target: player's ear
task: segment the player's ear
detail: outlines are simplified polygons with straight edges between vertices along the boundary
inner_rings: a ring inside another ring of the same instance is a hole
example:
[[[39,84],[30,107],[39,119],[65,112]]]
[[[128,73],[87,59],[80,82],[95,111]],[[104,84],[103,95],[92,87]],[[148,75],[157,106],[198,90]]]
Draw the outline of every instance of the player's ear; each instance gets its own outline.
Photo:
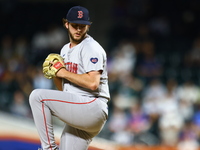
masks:
[[[66,29],[70,28],[69,27],[69,22],[66,22],[65,25]]]

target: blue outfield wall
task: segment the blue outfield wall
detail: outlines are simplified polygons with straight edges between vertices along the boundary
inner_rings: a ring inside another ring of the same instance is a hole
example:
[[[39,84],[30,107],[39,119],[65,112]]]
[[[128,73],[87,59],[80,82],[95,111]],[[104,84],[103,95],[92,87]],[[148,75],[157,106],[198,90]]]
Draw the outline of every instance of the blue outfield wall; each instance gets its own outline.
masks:
[[[37,150],[40,146],[40,144],[26,142],[22,141],[14,140],[0,140],[0,150]]]

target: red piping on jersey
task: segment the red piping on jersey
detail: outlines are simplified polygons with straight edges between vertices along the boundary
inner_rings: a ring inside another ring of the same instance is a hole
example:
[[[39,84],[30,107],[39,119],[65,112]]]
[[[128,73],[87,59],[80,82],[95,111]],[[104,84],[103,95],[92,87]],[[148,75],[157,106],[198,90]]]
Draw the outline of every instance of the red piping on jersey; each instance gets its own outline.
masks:
[[[50,139],[48,134],[48,130],[47,126],[45,113],[44,110],[44,103],[42,103],[42,110],[44,118],[44,120],[45,128],[48,140],[48,142],[50,146],[51,150],[52,150],[52,145],[51,147]]]
[[[73,104],[88,104],[94,102],[97,98],[93,99],[92,101],[79,103],[77,102],[72,102],[59,100],[51,99],[44,99],[39,102],[50,101],[54,101],[66,103]]]

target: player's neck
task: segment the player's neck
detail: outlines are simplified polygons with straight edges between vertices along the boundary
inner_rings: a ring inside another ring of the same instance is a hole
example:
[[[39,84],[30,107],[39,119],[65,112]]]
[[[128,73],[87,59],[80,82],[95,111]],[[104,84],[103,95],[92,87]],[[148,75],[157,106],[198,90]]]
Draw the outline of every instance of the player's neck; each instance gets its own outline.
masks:
[[[74,47],[83,41],[87,36],[83,36],[85,37],[79,41],[76,41],[71,38],[70,39],[70,43],[69,47],[72,48]]]

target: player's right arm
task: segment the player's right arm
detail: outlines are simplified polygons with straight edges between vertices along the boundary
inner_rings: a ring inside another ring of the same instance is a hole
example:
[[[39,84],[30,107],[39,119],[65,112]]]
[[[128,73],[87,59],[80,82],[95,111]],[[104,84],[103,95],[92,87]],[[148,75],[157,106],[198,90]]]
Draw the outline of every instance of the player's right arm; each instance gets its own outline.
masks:
[[[81,74],[77,74],[70,72],[63,68],[59,70],[56,75],[61,78],[65,79],[79,86],[92,90],[96,90],[98,87],[100,83],[100,78],[102,71],[91,71],[87,73]]]
[[[54,77],[53,80],[55,85],[58,90],[62,91],[63,89],[62,82],[62,78],[56,77]]]

